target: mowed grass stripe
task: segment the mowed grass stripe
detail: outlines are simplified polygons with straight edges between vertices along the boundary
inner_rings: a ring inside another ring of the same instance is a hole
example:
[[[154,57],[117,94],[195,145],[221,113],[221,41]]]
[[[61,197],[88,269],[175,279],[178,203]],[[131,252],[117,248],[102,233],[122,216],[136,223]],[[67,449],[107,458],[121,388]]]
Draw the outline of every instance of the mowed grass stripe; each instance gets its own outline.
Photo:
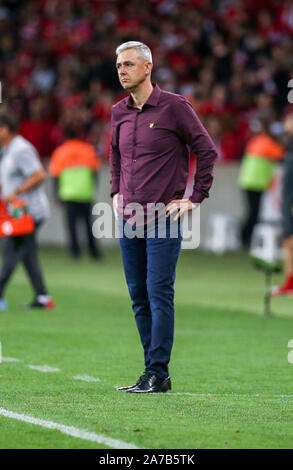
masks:
[[[57,430],[64,434],[77,438],[106,445],[110,448],[115,449],[137,449],[138,447],[133,444],[125,442],[115,439],[99,434],[71,426],[64,425],[51,421],[41,419],[30,416],[23,414],[17,413],[1,408],[0,409],[0,415],[9,418],[35,425],[45,428],[53,430]]]
[[[183,250],[179,258],[175,288],[175,306],[187,306],[224,308],[228,311],[236,311],[242,314],[244,313],[262,315],[264,308],[265,281],[263,273],[253,268],[249,256],[245,253],[217,256],[197,250]],[[42,257],[47,268],[47,272],[54,269],[56,262],[56,254],[62,264],[62,268],[55,271],[50,280],[51,291],[69,288],[72,292],[81,288],[89,295],[95,295],[97,299],[100,294],[123,300],[130,300],[122,269],[121,256],[119,250],[107,250],[102,263],[94,263],[84,257],[77,263],[67,258],[65,251],[49,249]],[[274,315],[293,318],[293,298],[272,298],[272,310]],[[13,281],[19,285],[27,285],[27,279],[25,273],[19,270]],[[273,285],[279,284],[283,278],[283,273],[273,276]],[[58,297],[56,304],[58,310]]]
[[[20,305],[31,298],[30,287],[22,272],[16,274],[26,281],[20,285],[14,277],[6,293],[10,309],[0,314],[0,330],[4,356],[20,358],[27,364],[49,364],[62,370],[60,374],[44,374],[16,364],[1,363],[0,391],[2,408],[58,423],[69,423],[78,428],[134,444],[142,448],[287,448],[292,446],[293,434],[291,424],[293,417],[293,404],[291,398],[263,398],[253,395],[292,395],[293,365],[288,363],[288,341],[293,337],[292,318],[262,318],[258,315],[242,314],[251,311],[260,314],[262,305],[263,275],[254,271],[246,259],[242,256],[216,258],[199,253],[184,254],[178,264],[176,287],[176,315],[175,340],[170,370],[173,386],[171,394],[133,397],[113,390],[113,384],[127,385],[136,381],[143,368],[143,356],[122,269],[119,253],[106,252],[103,263],[93,263],[85,259],[73,264],[62,252],[42,251],[42,258],[48,285],[57,305],[55,311],[28,312],[21,309]],[[5,449],[21,442],[24,449],[44,445],[48,437],[50,448],[94,447],[96,443],[74,439],[57,431],[52,431],[1,416],[1,444]],[[280,299],[275,305],[282,305],[282,314],[292,315],[293,301]],[[102,382],[96,383],[73,380],[74,375],[100,377]],[[205,302],[213,303],[210,307],[198,305]]]

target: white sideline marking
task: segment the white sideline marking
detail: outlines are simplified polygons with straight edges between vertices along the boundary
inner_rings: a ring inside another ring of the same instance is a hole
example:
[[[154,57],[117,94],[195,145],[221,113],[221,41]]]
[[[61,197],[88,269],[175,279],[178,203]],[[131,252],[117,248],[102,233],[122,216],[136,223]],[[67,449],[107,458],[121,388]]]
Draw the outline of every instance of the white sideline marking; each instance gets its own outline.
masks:
[[[223,397],[234,398],[232,397],[239,398],[258,398],[256,397],[263,398],[293,398],[293,395],[281,394],[264,394],[260,393],[252,394],[246,394],[226,393],[220,394],[222,393],[216,394],[218,393],[209,393],[177,392],[171,392],[167,394],[170,395],[184,395],[188,396],[207,397]]]
[[[101,380],[100,378],[96,378],[91,376],[86,375],[80,376],[82,375],[76,375],[78,376],[74,376],[73,379],[78,380],[89,382],[100,382]]]
[[[202,397],[212,397],[245,398],[266,398],[271,399],[273,398],[280,399],[284,398],[293,399],[293,394],[264,394],[260,393],[252,394],[248,394],[226,393],[208,393],[186,392],[174,392],[170,391],[165,394],[165,395],[172,396],[183,395],[187,396]],[[162,396],[162,394],[160,393],[153,393],[152,395],[158,396]],[[115,385],[114,388],[116,388],[121,385]]]
[[[48,429],[57,430],[64,434],[74,437],[104,445],[114,449],[138,449],[138,447],[133,444],[125,442],[105,436],[101,434],[97,434],[86,430],[75,428],[77,427],[64,425],[51,421],[49,421],[22,414],[17,413],[0,408],[0,415],[5,417],[14,419],[31,424],[34,424]]]
[[[22,362],[22,360],[16,358],[8,357],[2,357],[2,361],[5,362],[9,362],[13,363]]]
[[[26,366],[29,367],[31,369],[38,370],[38,371],[47,373],[50,372],[58,372],[61,370],[58,368],[54,368],[47,365],[40,366],[36,365],[30,365]]]

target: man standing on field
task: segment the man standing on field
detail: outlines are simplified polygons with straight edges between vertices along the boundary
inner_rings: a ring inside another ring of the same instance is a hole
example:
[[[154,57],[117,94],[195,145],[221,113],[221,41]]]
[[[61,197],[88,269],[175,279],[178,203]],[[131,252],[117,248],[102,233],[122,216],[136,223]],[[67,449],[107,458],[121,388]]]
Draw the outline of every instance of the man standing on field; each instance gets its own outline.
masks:
[[[212,173],[217,154],[211,139],[196,115],[190,103],[182,96],[161,90],[158,85],[151,82],[152,56],[150,49],[143,43],[132,41],[121,45],[116,49],[117,58],[116,65],[121,86],[131,94],[112,107],[112,133],[110,161],[112,178],[111,183],[111,193],[115,215],[118,219],[119,200],[123,199],[123,227],[127,224],[124,208],[131,203],[139,203],[145,208],[148,203],[163,203],[166,207],[165,213],[167,230],[165,238],[156,235],[150,238],[145,231],[143,237],[127,237],[124,233],[120,240],[121,251],[125,274],[137,325],[144,351],[145,371],[134,385],[117,389],[132,393],[143,393],[166,392],[172,388],[168,367],[173,343],[174,329],[174,292],[175,270],[181,246],[181,234],[175,238],[171,236],[171,214],[176,213],[175,219],[179,219],[183,213],[196,207],[209,193],[213,178]],[[183,199],[188,175],[189,149],[197,155],[197,170],[190,199]]]

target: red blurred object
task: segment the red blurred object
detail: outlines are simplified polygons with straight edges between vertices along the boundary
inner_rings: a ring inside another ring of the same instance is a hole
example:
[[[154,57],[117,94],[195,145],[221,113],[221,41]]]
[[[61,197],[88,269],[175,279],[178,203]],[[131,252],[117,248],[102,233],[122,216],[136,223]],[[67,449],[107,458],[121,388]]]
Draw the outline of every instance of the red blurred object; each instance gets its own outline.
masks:
[[[0,201],[0,237],[15,236],[19,236],[31,233],[34,229],[34,221],[32,217],[27,212],[26,201],[18,200],[11,203],[12,211],[14,215],[11,215],[8,210],[7,206],[4,201]]]
[[[51,153],[53,149],[53,143],[52,145],[51,135],[54,125],[54,123],[49,120],[42,119],[36,120],[29,119],[21,122],[19,131],[21,135],[34,145],[38,152],[41,158],[48,157]]]

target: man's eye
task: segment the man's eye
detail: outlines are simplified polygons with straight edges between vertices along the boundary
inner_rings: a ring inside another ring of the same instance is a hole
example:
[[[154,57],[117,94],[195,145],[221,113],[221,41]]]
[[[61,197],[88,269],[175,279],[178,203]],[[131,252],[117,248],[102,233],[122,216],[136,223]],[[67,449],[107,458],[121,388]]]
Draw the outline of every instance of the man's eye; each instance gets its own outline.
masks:
[[[130,63],[125,63],[125,65],[124,63],[125,67],[131,67],[135,65],[136,64]],[[117,70],[119,70],[121,68],[121,64],[117,65],[116,66]]]

